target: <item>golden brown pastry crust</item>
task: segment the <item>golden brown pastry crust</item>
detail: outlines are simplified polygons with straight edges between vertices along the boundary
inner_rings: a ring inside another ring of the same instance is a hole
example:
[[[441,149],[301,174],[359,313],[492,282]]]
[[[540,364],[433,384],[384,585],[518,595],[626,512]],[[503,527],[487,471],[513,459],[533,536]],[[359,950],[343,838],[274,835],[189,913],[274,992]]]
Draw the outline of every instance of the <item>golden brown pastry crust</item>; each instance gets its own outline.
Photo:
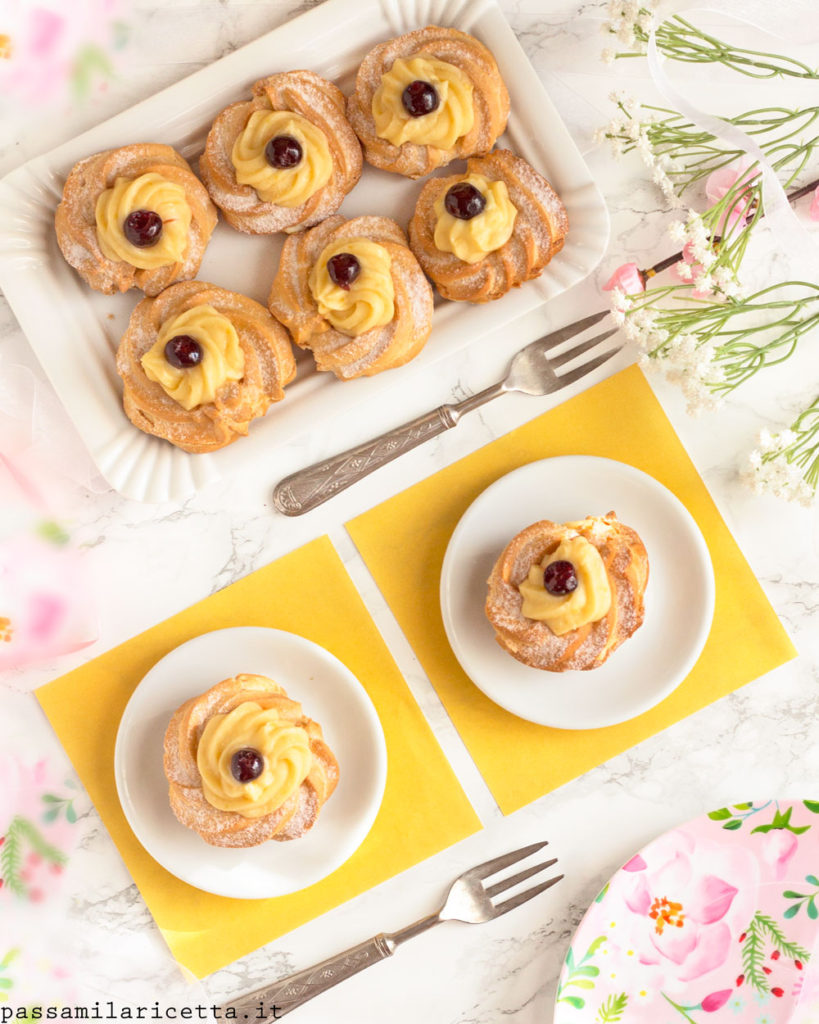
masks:
[[[342,380],[371,375],[402,365],[416,356],[424,346],[431,330],[433,303],[432,291],[417,261],[407,246],[405,236],[399,225],[387,217],[367,216],[346,220],[337,214],[313,228],[287,239],[283,248],[277,273],[270,292],[269,307],[274,316],[286,325],[297,345],[311,350],[319,370],[329,370]],[[389,251],[395,295],[395,315],[389,323],[351,338],[338,331],[320,314],[308,284],[310,271],[323,249],[335,239],[350,239],[364,238],[378,243]]]
[[[469,159],[466,173],[430,179],[421,190],[409,228],[410,247],[442,296],[449,299],[477,302],[484,302],[500,298],[513,287],[538,276],[563,245],[569,226],[565,208],[547,180],[525,161],[507,150],[499,148],[485,156]],[[518,211],[509,241],[476,263],[471,264],[437,248],[434,241],[436,221],[435,202],[453,185],[474,172],[490,181],[501,180],[506,184],[510,199]]]
[[[613,511],[602,517],[591,516],[571,528],[549,521],[540,521],[521,531],[500,555],[489,577],[485,610],[500,646],[528,666],[549,671],[586,670],[598,667],[642,624],[644,617],[644,595],[649,569],[646,549],[636,532],[618,520]],[[517,586],[527,577],[530,567],[538,564],[565,539],[576,533],[585,537],[597,548],[604,562],[612,593],[612,601],[608,614],[601,619],[558,636],[545,623],[523,617],[521,610],[522,599]]]
[[[141,289],[146,295],[153,296],[175,282],[196,277],[208,242],[217,221],[217,212],[203,185],[193,173],[188,163],[169,145],[142,143],[106,151],[83,159],[73,167],[66,180],[61,201],[57,208],[55,222],[58,243],[65,259],[93,289],[108,294],[126,291],[133,287]],[[153,269],[139,269],[126,262],[110,260],[102,252],[97,237],[95,212],[97,199],[102,192],[113,186],[118,177],[135,178],[153,171],[182,187],[192,214],[188,245],[181,261]]]
[[[373,166],[414,178],[422,176],[457,159],[488,152],[504,130],[509,113],[509,96],[493,56],[489,50],[473,36],[455,29],[431,25],[379,44],[367,54],[357,72],[355,91],[348,101],[347,116],[364,147],[364,158]],[[405,142],[397,147],[376,134],[371,104],[384,73],[389,70],[396,58],[407,58],[420,52],[438,58],[462,70],[473,84],[474,123],[470,131],[459,139],[451,150]]]
[[[314,826],[320,810],[335,788],[339,777],[338,763],[324,740],[320,725],[305,716],[299,703],[290,699],[282,687],[265,676],[241,674],[217,684],[206,692],[185,702],[174,713],[165,732],[163,765],[169,784],[169,797],[173,812],[182,824],[194,830],[210,845],[229,847],[249,847],[272,839],[283,841],[298,838]],[[307,777],[296,792],[274,813],[255,819],[214,807],[203,797],[201,777],[197,765],[198,743],[206,724],[214,715],[227,713],[244,701],[256,701],[267,707],[275,707],[282,719],[307,731],[313,763]]]
[[[147,433],[164,438],[185,451],[198,453],[216,450],[247,434],[250,422],[265,413],[270,404],[284,398],[284,387],[295,377],[296,367],[289,336],[262,305],[242,295],[200,281],[182,282],[167,289],[155,298],[144,298],[134,310],[117,352],[117,369],[124,383],[123,401],[126,414],[135,425]],[[241,380],[226,382],[218,391],[215,400],[188,411],[166,393],[160,384],[148,379],[139,360],[152,347],[163,324],[191,308],[207,303],[229,319],[235,328],[244,357],[244,372]]]
[[[335,85],[311,71],[297,70],[273,75],[254,83],[252,100],[235,102],[217,116],[207,138],[205,150],[199,161],[199,172],[213,200],[233,227],[243,232],[262,234],[283,231],[292,232],[314,225],[336,211],[346,195],[359,180],[362,168],[362,156],[360,144],[345,115],[345,97]],[[326,137],[333,163],[333,171],[328,182],[303,203],[291,208],[263,201],[252,186],[239,184],[230,158],[234,143],[255,110],[293,111],[315,124]]]

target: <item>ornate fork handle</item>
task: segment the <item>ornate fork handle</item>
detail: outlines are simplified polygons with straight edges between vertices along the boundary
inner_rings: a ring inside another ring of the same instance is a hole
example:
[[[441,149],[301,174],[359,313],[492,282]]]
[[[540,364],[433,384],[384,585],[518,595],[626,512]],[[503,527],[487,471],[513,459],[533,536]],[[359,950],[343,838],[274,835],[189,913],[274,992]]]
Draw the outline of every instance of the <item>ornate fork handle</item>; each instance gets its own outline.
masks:
[[[439,916],[435,913],[393,934],[381,933],[320,963],[257,990],[221,1007],[222,1018],[228,1009],[235,1011],[235,1020],[276,1021],[309,1000],[368,967],[392,955],[400,944],[440,922]]]
[[[296,516],[311,510],[372,472],[433,437],[455,426],[463,414],[492,399],[504,391],[503,384],[496,384],[455,404],[446,404],[405,424],[333,457],[296,472],[282,480],[274,490],[273,501],[277,510],[287,515]]]

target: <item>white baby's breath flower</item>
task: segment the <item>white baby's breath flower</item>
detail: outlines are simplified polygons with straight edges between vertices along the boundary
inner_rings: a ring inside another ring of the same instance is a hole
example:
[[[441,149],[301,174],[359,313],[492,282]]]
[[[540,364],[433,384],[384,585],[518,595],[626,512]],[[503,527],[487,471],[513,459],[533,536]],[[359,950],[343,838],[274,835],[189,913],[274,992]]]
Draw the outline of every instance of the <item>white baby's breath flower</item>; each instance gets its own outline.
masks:
[[[668,227],[668,233],[672,241],[680,245],[684,245],[687,240],[687,234],[685,226],[681,221],[675,219]]]
[[[606,65],[611,65],[615,62],[616,56],[615,51],[609,48],[605,48],[601,54],[601,58]]]
[[[649,139],[646,133],[642,132],[638,140],[636,147],[647,166],[653,167],[655,160]]]
[[[763,427],[760,431],[758,437],[757,442],[761,451],[766,454],[772,451],[777,445],[776,437],[768,429]]]

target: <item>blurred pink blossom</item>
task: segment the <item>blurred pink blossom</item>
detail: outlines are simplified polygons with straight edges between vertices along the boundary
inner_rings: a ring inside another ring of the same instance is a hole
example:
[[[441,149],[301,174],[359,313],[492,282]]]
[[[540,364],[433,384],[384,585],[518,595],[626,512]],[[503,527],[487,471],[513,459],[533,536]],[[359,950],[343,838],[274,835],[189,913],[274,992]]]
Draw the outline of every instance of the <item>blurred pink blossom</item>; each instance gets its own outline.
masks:
[[[27,105],[42,106],[68,100],[72,91],[75,96],[88,90],[92,79],[103,83],[112,73],[114,51],[122,44],[124,0],[72,0],[71,4],[56,0],[5,0],[3,7],[3,23],[0,28],[10,41],[8,58],[0,63],[0,94]]]
[[[603,286],[603,290],[612,290],[617,287],[626,294],[633,294],[645,291],[645,279],[642,272],[635,263],[631,262],[618,267],[607,283]]]
[[[0,380],[0,671],[77,650],[93,642],[97,636],[95,605],[86,555],[72,544],[69,534],[59,525],[63,506],[69,504],[89,478],[89,457],[78,449],[74,433],[66,430],[65,415],[56,405],[56,401],[25,367],[4,367]]]
[[[17,667],[54,656],[75,651],[92,643],[97,637],[96,621],[92,613],[93,601],[82,552],[31,533],[14,536],[0,543],[0,670]]]

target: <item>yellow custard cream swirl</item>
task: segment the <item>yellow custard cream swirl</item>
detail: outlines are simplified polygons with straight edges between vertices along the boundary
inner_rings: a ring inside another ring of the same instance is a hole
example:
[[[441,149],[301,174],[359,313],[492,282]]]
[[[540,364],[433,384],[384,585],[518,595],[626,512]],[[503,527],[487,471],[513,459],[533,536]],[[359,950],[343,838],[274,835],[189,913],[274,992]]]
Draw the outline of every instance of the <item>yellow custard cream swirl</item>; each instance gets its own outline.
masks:
[[[247,818],[258,818],[275,812],[295,793],[307,776],[312,764],[313,757],[305,729],[280,718],[276,709],[263,707],[252,701],[245,701],[226,714],[213,716],[205,726],[197,748],[197,765],[202,781],[203,794],[208,803],[221,810],[235,812]],[[262,771],[257,779],[241,783],[232,774],[231,761],[234,754],[247,747],[258,751],[263,761]]]
[[[262,201],[289,208],[301,205],[327,183],[332,173],[333,163],[327,139],[321,129],[299,114],[287,111],[257,110],[251,114],[246,126],[236,139],[231,155],[237,182],[254,188]],[[276,168],[266,160],[265,151],[268,141],[281,134],[297,140],[302,150],[301,160],[292,168]]]
[[[388,72],[384,74],[372,100],[372,111],[377,135],[398,147],[406,142],[449,149],[472,129],[474,123],[473,86],[467,75],[455,66],[431,56],[420,53],[406,59],[397,58]],[[414,80],[430,83],[438,93],[439,103],[435,110],[414,118],[405,109],[402,100],[404,89]]]
[[[604,562],[597,548],[584,537],[578,535],[565,540],[539,564],[531,566],[527,579],[523,580],[518,588],[523,598],[522,613],[525,617],[546,623],[554,634],[558,636],[603,618],[608,612],[611,604],[611,589]],[[555,561],[569,561],[574,565],[578,582],[576,589],[565,595],[553,595],[545,589],[543,576],[546,566]]]
[[[139,269],[149,270],[181,262],[187,248],[192,214],[182,186],[166,179],[156,172],[148,172],[134,179],[118,177],[112,187],[102,192],[97,199],[95,210],[97,239],[103,255],[108,259],[119,262],[126,262]],[[128,215],[139,210],[147,210],[157,213],[163,221],[162,231],[155,244],[142,248],[133,245],[124,235],[124,223]]]
[[[439,250],[453,254],[468,264],[477,263],[487,255],[503,246],[512,235],[518,210],[510,200],[505,182],[498,180],[489,180],[482,175],[471,173],[462,180],[475,187],[485,199],[485,207],[482,212],[467,220],[456,218],[445,209],[445,193],[438,198],[433,206],[436,219],[434,231],[434,243]]]
[[[169,396],[189,411],[200,405],[213,402],[220,387],[227,382],[240,380],[244,372],[244,353],[241,348],[236,330],[231,321],[209,304],[195,306],[163,324],[152,347],[142,356],[141,364],[148,379],[160,385]],[[190,367],[179,368],[171,364],[165,356],[165,347],[168,341],[179,335],[186,335],[198,342],[202,350],[200,363]]]
[[[374,328],[385,326],[393,319],[395,294],[389,253],[383,245],[364,239],[336,240],[325,248],[310,271],[308,286],[320,312],[339,333],[354,337]],[[342,252],[352,255],[358,260],[361,270],[347,291],[331,280],[327,264],[332,257]]]

